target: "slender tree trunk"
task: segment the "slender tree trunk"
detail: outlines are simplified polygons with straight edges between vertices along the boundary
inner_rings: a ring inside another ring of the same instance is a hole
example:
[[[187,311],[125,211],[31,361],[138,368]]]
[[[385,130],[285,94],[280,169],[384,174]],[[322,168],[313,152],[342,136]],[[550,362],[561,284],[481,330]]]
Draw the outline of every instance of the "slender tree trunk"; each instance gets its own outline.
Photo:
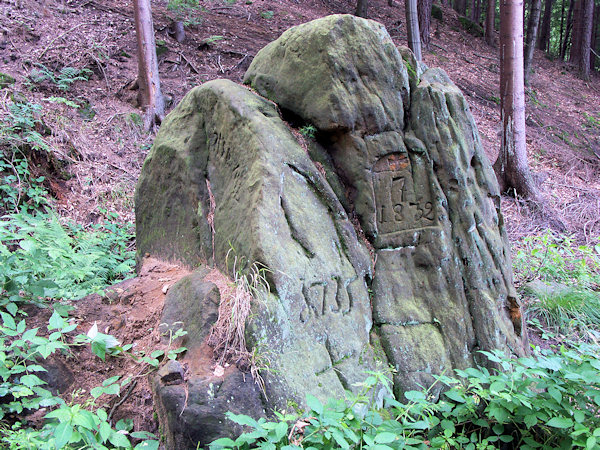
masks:
[[[596,54],[599,53],[599,37],[600,15],[600,5],[595,5],[594,9],[593,32],[592,36],[591,47],[593,51],[590,52],[590,67],[593,72],[596,66],[596,61],[597,59]]]
[[[567,0],[562,0],[561,10],[560,31],[560,37],[559,42],[558,53],[561,54],[562,46],[563,48],[564,30],[565,9],[565,1]]]
[[[141,105],[145,111],[144,123],[147,130],[153,129],[160,124],[164,116],[164,100],[161,93],[155,42],[151,10],[150,5],[150,0],[134,0],[134,18],[136,31],[138,58],[138,83],[140,91],[139,99]]]
[[[546,0],[545,3],[543,21],[542,19],[541,29],[538,42],[538,47],[540,50],[550,52],[550,40],[551,24],[552,12],[553,0]]]
[[[357,0],[357,5],[355,15],[360,17],[367,18],[368,0]]]
[[[572,42],[570,51],[570,55],[569,62],[575,65],[579,65],[581,56],[582,30],[583,26],[582,19],[583,8],[585,0],[577,0],[575,4],[573,15]]]
[[[594,9],[594,0],[583,0],[582,9],[582,32],[580,48],[581,50],[579,69],[581,78],[586,81],[590,81],[590,55]]]
[[[417,0],[405,0],[405,8],[407,27],[408,41],[409,47],[413,52],[417,61],[421,61],[422,59],[421,45],[417,7]]]
[[[388,0],[388,6],[393,7],[394,5],[394,4],[393,0]]]
[[[431,15],[431,11],[433,0],[420,0],[417,8],[419,28],[422,48],[426,50],[430,50],[430,31]]]
[[[485,27],[485,40],[488,45],[495,46],[495,39],[494,35],[495,27],[495,20],[496,0],[487,0],[487,7]]]
[[[481,24],[481,0],[476,0],[475,7],[474,15],[475,19],[474,20],[477,24]]]
[[[501,186],[505,190],[514,189],[516,193],[542,207],[543,203],[535,185],[530,171],[527,158],[525,132],[525,104],[523,70],[523,16],[522,12],[523,0],[500,0],[500,88],[502,132],[502,137],[500,153],[494,167]]]
[[[524,77],[525,85],[528,85],[529,78],[533,57],[534,49],[536,41],[539,21],[540,17],[541,0],[532,0],[527,29],[527,35],[524,53]]]
[[[460,15],[464,16],[466,13],[466,0],[454,0],[454,8]]]
[[[563,46],[562,46],[560,55],[562,60],[564,60],[566,56],[567,49],[569,41],[569,37],[572,30],[573,23],[572,18],[575,2],[577,0],[571,0],[568,12],[565,33],[565,38],[563,42]]]

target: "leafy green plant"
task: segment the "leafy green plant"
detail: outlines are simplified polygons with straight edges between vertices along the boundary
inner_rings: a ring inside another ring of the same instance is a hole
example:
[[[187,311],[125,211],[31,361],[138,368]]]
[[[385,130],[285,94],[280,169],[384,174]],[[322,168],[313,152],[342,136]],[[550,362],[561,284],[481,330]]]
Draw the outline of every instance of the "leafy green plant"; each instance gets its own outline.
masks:
[[[230,419],[249,429],[236,439],[223,438],[211,443],[210,449],[280,448],[285,449],[309,448],[318,449],[344,448],[389,450],[394,449],[443,448],[492,449],[509,442],[512,448],[596,448],[600,433],[600,365],[597,348],[581,346],[570,350],[561,347],[556,354],[550,350],[536,350],[534,356],[516,359],[507,358],[500,352],[482,352],[502,369],[496,373],[482,367],[456,371],[457,377],[440,376],[437,380],[448,388],[439,400],[432,397],[429,391],[410,391],[405,393],[407,403],[402,403],[392,397],[389,381],[385,375],[372,373],[363,384],[361,393],[348,401],[330,400],[325,404],[311,396],[307,396],[308,411],[303,415],[276,413],[276,421],[256,420],[244,415],[227,414]]]
[[[562,290],[558,290],[552,294],[540,295],[537,302],[531,303],[528,307],[528,312],[531,317],[539,317],[551,328],[561,332],[567,334],[573,330],[579,330],[590,327],[594,329],[600,329],[600,296],[598,293],[584,289],[576,289],[569,288]]]
[[[299,130],[300,134],[307,138],[314,139],[316,135],[317,130],[315,126],[311,124],[303,126]]]
[[[57,74],[42,64],[36,63],[34,68],[29,73],[28,78],[31,84],[35,85],[39,85],[43,83],[48,82],[63,91],[68,91],[73,83],[77,81],[88,81],[93,72],[87,68],[79,69],[71,67],[63,67]]]
[[[51,213],[39,213],[35,215],[25,212],[6,216],[0,220],[0,287],[5,295],[0,296],[0,307],[15,309],[17,304],[27,300],[36,300],[48,297],[57,298],[76,299],[95,292],[99,292],[102,287],[115,280],[122,279],[131,274],[134,264],[134,253],[128,247],[132,234],[131,225],[114,222],[106,222],[86,228],[72,223],[61,224],[57,216]]]
[[[212,35],[207,38],[203,40],[203,44],[209,45],[213,43],[224,39],[224,36],[218,35]]]
[[[600,240],[594,245],[575,245],[574,239],[567,236],[557,236],[548,231],[539,236],[525,238],[520,249],[517,254],[514,261],[515,274],[521,282],[537,279],[544,281],[554,281],[564,283],[576,288],[595,289],[600,283]]]
[[[586,121],[585,127],[589,128],[599,128],[600,130],[600,114],[597,115],[597,116],[584,112],[583,115]]]
[[[9,104],[5,115],[0,117],[0,193],[0,212],[15,211],[22,207],[27,207],[37,208],[47,203],[46,199],[47,193],[42,184],[44,177],[34,177],[30,171],[28,156],[34,152],[49,152],[50,148],[39,131],[43,129],[44,125],[40,118],[42,110],[42,105],[25,102],[14,102]]]
[[[202,18],[197,16],[200,8],[198,0],[169,0],[167,4],[167,10],[171,11],[174,15],[173,19],[179,22],[183,22],[184,26],[195,26],[201,24]]]
[[[262,11],[260,15],[261,15],[261,17],[267,20],[269,20],[273,18],[274,16],[274,12],[270,10],[265,10],[267,11]]]
[[[514,260],[515,271],[518,280],[522,283],[534,280],[539,280],[548,285],[543,289],[529,289],[536,299],[528,303],[528,312],[531,317],[540,319],[548,326],[567,335],[588,328],[598,329],[600,325],[600,296],[597,291],[600,284],[600,245],[577,246],[571,237],[554,236],[550,231],[540,236],[526,238]]]

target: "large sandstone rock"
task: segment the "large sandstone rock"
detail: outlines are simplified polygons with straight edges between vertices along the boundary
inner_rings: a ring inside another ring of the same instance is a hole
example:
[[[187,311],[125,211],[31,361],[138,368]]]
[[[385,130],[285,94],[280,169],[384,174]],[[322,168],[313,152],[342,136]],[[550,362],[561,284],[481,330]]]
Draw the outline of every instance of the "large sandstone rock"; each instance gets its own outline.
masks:
[[[264,292],[247,327],[247,340],[270,365],[263,372],[266,384],[265,408],[283,407],[288,399],[302,402],[307,392],[319,397],[340,396],[377,364],[371,341],[383,344],[383,360],[396,368],[395,393],[432,384],[436,373],[474,365],[478,350],[502,349],[521,355],[520,321],[510,319],[518,310],[495,178],[480,143],[475,125],[463,96],[442,71],[417,64],[407,51],[398,51],[380,23],[337,14],[293,28],[258,53],[244,78],[260,95],[226,80],[212,81],[192,90],[165,120],[146,161],[136,191],[137,251],[194,264],[209,259],[225,270],[229,251],[269,268],[270,293]],[[281,117],[275,103],[285,116],[318,129],[305,151]]]

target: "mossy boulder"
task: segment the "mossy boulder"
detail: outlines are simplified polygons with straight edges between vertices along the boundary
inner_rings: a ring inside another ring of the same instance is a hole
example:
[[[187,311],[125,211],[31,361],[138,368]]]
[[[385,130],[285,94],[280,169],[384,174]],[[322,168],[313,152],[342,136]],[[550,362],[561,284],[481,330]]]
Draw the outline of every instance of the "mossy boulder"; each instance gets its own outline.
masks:
[[[349,130],[371,134],[395,128],[402,129],[404,122],[404,106],[408,99],[408,79],[401,55],[382,24],[348,15],[334,15],[291,28],[275,41],[267,45],[252,62],[243,80],[269,99],[276,99],[280,108],[291,111],[307,122],[324,131]]]
[[[168,258],[178,258],[192,264],[213,254],[217,264],[227,271],[226,261],[237,255],[267,267],[271,293],[266,293],[255,307],[254,319],[248,324],[248,339],[270,365],[265,373],[268,406],[284,406],[289,398],[301,403],[308,391],[324,399],[329,395],[341,395],[364,377],[364,370],[374,368],[369,343],[371,313],[367,285],[371,272],[369,253],[359,239],[343,207],[326,180],[279,116],[275,105],[243,87],[226,80],[217,80],[193,89],[164,122],[144,166],[136,192],[138,251]],[[215,227],[213,236],[209,222]]]
[[[247,341],[265,363],[265,408],[283,407],[289,399],[302,404],[307,392],[320,397],[340,396],[380,361],[395,366],[394,386],[397,394],[434,383],[435,375],[476,364],[479,350],[498,350],[521,355],[525,350],[519,307],[513,284],[509,248],[500,210],[498,188],[464,97],[443,71],[417,64],[407,49],[397,49],[381,24],[352,16],[334,15],[292,28],[257,54],[244,78],[257,93],[226,80],[211,81],[192,90],[165,120],[144,165],[136,193],[137,251],[194,264],[206,259],[227,271],[234,256],[267,268],[268,289],[263,289],[246,329]],[[311,124],[316,130],[312,137],[298,140],[279,112],[301,124]]]

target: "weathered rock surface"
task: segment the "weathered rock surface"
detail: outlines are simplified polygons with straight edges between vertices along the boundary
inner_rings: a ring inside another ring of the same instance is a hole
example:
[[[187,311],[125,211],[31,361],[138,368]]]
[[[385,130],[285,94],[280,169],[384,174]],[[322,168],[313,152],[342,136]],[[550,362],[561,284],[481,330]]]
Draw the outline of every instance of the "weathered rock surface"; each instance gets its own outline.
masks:
[[[184,328],[188,333],[181,342],[177,341],[176,346],[183,345],[188,349],[182,361],[168,361],[150,378],[156,408],[168,449],[203,448],[215,439],[241,434],[242,427],[224,418],[227,411],[238,414],[242,413],[257,417],[266,415],[264,409],[259,390],[251,376],[243,373],[234,366],[223,368],[221,374],[213,370],[214,363],[211,350],[204,341],[218,316],[219,292],[214,284],[203,280],[210,271],[204,266],[172,285],[167,294],[161,321],[165,332]]]
[[[226,80],[212,81],[192,90],[164,122],[145,163],[136,192],[137,251],[193,264],[210,259],[224,269],[229,250],[267,267],[270,289],[254,307],[254,315],[247,328],[247,340],[270,365],[264,373],[267,396],[262,400],[268,410],[292,399],[301,403],[307,392],[322,398],[340,395],[376,364],[369,334],[378,333],[387,362],[395,366],[395,393],[431,384],[436,373],[474,365],[477,350],[501,349],[519,354],[523,352],[519,321],[510,317],[518,308],[495,179],[464,97],[443,72],[416,64],[407,51],[398,51],[380,23],[338,14],[292,28],[258,53],[244,78],[260,95]],[[281,117],[275,105],[297,122],[313,125],[318,130],[305,151]],[[190,299],[185,314],[195,316]],[[184,429],[196,426],[191,418]],[[205,324],[207,313],[197,314]]]

